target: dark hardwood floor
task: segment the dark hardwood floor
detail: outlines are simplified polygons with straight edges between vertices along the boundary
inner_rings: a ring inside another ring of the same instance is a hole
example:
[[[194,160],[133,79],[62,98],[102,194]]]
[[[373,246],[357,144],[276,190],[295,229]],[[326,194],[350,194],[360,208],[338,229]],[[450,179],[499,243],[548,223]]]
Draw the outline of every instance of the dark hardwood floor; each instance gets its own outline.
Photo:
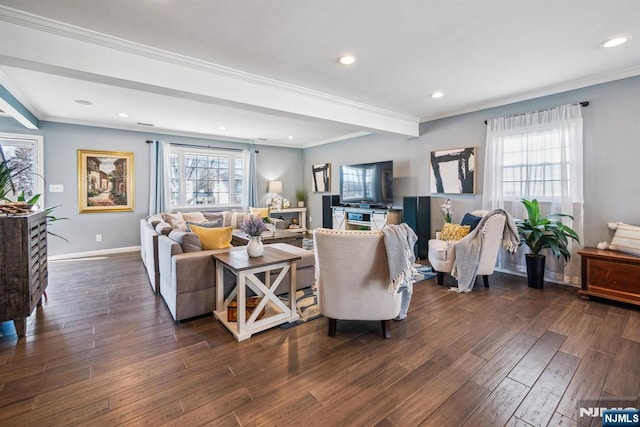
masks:
[[[601,301],[579,300],[576,288],[547,283],[544,290],[529,289],[524,278],[495,273],[488,290],[479,281],[472,293],[458,294],[437,286],[435,278],[416,285],[408,320],[392,323],[392,339],[383,340],[378,322],[339,322],[336,338],[327,337],[327,319],[316,320],[290,329],[273,328],[239,344],[211,315],[175,324],[161,298],[152,292],[138,253],[95,259],[50,262],[48,299],[28,320],[27,337],[18,341],[12,322],[3,322],[0,340],[0,426],[91,425],[177,425],[241,425],[484,426],[575,425],[577,402],[621,397],[636,400],[640,397],[640,312],[637,308]]]

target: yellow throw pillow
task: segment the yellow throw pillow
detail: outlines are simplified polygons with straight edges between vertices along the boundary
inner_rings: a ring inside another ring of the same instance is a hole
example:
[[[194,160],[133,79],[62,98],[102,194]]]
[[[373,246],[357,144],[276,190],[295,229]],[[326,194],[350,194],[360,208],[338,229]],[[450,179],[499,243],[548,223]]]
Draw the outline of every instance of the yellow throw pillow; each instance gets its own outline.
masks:
[[[465,226],[454,224],[449,223],[445,223],[442,230],[441,235],[441,240],[450,241],[456,241],[461,239],[465,236],[470,233],[470,226],[466,225]]]
[[[253,215],[259,215],[260,218],[264,218],[268,217],[269,213],[269,209],[268,207],[262,208],[251,207],[250,209],[250,213]]]
[[[194,224],[190,224],[190,228],[192,232],[198,235],[201,241],[203,250],[216,249],[222,249],[232,247],[231,243],[232,235],[232,227],[216,228],[211,228],[201,227]]]

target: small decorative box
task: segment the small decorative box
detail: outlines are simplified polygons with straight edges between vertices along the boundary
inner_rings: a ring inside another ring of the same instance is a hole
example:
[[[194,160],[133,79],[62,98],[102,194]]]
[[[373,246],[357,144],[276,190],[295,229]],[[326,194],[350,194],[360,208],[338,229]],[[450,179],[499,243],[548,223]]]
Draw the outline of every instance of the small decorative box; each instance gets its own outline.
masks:
[[[249,297],[246,301],[246,318],[248,319],[262,299],[259,297]],[[237,301],[233,299],[229,304],[227,308],[227,320],[230,322],[237,322]],[[258,315],[257,320],[261,319],[264,314],[264,308],[261,313]]]

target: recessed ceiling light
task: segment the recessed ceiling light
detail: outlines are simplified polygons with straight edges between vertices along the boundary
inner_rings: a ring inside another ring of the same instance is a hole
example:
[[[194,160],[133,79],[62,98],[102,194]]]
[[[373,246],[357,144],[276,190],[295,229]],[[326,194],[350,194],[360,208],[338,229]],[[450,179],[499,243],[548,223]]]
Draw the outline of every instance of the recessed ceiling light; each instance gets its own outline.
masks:
[[[216,129],[223,131],[226,130],[226,127],[222,126],[220,126]]]
[[[606,48],[614,47],[619,46],[631,40],[631,36],[620,36],[622,37],[618,37],[610,39],[606,41],[601,44],[601,47]]]
[[[118,113],[118,116],[124,118],[125,118],[129,117],[127,113],[121,112],[123,113]]]
[[[290,140],[294,139],[294,136],[292,135],[287,136],[287,139],[291,139]]]
[[[76,102],[77,104],[84,105],[93,105],[93,102],[86,100],[78,99],[73,102]]]
[[[338,63],[342,64],[343,65],[350,65],[354,64],[357,60],[357,59],[358,58],[353,55],[347,54],[348,55],[344,55],[337,58]]]
[[[437,99],[438,98],[442,98],[444,95],[445,94],[441,91],[435,91],[431,94],[431,98]]]

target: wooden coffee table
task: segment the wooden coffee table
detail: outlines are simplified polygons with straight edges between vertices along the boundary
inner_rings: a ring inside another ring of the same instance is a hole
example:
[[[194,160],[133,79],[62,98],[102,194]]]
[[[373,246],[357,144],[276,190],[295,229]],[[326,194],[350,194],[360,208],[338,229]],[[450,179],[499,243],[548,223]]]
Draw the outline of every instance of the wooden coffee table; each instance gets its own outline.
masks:
[[[302,247],[303,237],[303,233],[294,232],[285,230],[276,230],[273,235],[262,236],[262,240],[264,244],[281,243],[287,243],[298,247]],[[245,233],[239,230],[233,230],[231,244],[234,246],[243,246],[248,244],[250,237]]]
[[[293,322],[299,319],[296,308],[296,301],[295,297],[290,297],[288,306],[284,303],[274,293],[288,271],[290,276],[290,285],[289,296],[295,295],[296,289],[296,262],[301,257],[269,246],[265,246],[263,255],[255,258],[249,257],[243,248],[235,248],[227,252],[212,254],[216,270],[216,301],[214,315],[234,336],[239,341],[247,339],[253,334],[287,322]],[[224,296],[223,275],[225,268],[237,276],[236,286],[226,298]],[[247,288],[253,291],[262,299],[250,316],[246,317],[246,300]],[[237,300],[237,322],[229,322],[227,314],[229,303],[235,299]],[[272,283],[270,273],[275,270],[280,270]],[[261,319],[259,315],[263,310],[267,311]],[[264,279],[261,279],[260,273],[264,273]]]

